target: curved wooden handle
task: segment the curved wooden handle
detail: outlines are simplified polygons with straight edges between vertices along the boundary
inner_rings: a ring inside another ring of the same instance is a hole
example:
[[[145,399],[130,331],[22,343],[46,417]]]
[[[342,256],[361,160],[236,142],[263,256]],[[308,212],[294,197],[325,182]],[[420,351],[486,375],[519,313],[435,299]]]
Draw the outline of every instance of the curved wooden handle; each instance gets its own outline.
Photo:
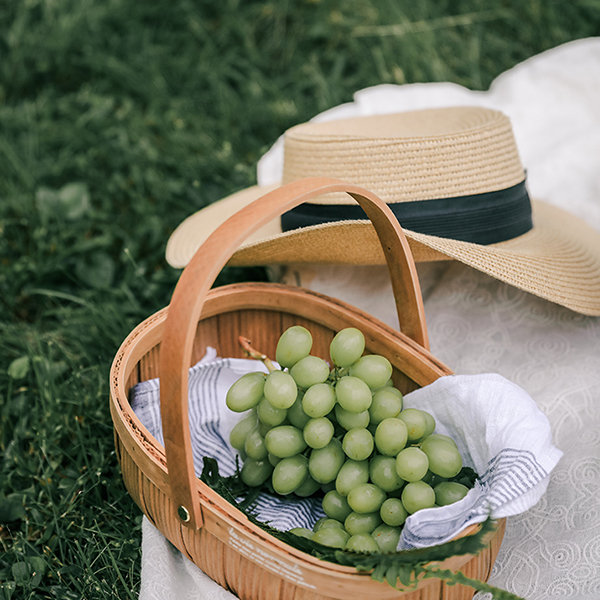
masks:
[[[193,494],[196,479],[192,455],[188,413],[188,372],[197,325],[205,299],[215,279],[234,253],[249,235],[278,216],[316,196],[336,192],[346,192],[357,201],[373,224],[383,249],[389,270],[401,331],[428,349],[428,343],[422,298],[415,265],[406,239],[397,220],[387,205],[374,194],[359,187],[331,178],[307,178],[290,183],[263,196],[233,215],[211,234],[195,254],[181,275],[169,304],[160,351],[159,369],[161,413],[167,463],[172,498],[176,504],[181,522],[196,529],[203,524],[199,504]]]

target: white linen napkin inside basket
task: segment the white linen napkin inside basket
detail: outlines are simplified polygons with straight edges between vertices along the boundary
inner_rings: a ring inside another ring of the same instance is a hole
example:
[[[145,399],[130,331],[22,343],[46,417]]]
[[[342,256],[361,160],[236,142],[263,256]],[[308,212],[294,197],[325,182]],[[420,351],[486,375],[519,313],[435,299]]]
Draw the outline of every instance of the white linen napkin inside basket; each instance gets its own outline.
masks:
[[[436,432],[451,436],[457,444],[465,465],[473,468],[480,476],[474,488],[460,501],[452,505],[419,511],[408,518],[402,532],[399,548],[404,549],[431,545],[449,540],[470,524],[484,521],[488,514],[497,518],[511,516],[525,511],[538,502],[548,486],[549,474],[563,454],[553,445],[548,420],[524,390],[497,374],[455,375],[443,377],[430,384],[405,396],[405,407],[421,408],[431,413],[436,420]],[[229,432],[242,416],[229,410],[225,402],[226,390],[244,373],[265,369],[260,361],[243,359],[217,358],[214,348],[208,348],[205,357],[189,370],[189,419],[196,474],[200,474],[203,465],[202,456],[211,456],[217,460],[221,475],[231,476],[236,470],[236,451],[228,444]],[[290,496],[283,498],[265,492],[259,495],[253,512],[258,519],[282,530],[298,527],[312,527],[316,520],[324,516],[319,497],[301,498]],[[131,404],[138,417],[156,439],[163,443],[160,414],[158,379],[138,383],[132,390]]]

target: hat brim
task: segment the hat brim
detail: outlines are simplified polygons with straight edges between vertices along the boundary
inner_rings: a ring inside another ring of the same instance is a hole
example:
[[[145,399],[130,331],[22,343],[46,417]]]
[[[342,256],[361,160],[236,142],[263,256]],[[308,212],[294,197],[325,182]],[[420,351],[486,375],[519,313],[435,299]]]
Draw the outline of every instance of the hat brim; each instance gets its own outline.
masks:
[[[585,315],[600,316],[600,234],[580,219],[561,209],[537,200],[532,200],[534,227],[527,233],[511,240],[489,245],[481,245],[404,230],[416,262],[457,260],[504,282]],[[244,266],[299,263],[369,265],[384,264],[385,260],[378,239],[369,221],[342,221],[283,232],[278,218],[259,230],[233,255],[229,265]],[[166,258],[171,267],[180,268],[185,266],[210,233],[234,213],[278,185],[247,188],[210,205],[186,218],[172,234],[167,244]]]

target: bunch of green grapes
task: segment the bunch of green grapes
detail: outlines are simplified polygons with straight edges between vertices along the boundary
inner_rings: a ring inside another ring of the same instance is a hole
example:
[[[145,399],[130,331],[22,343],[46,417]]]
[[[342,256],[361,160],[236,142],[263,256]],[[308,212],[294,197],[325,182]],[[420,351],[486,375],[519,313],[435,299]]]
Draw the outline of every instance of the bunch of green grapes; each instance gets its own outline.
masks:
[[[320,493],[326,518],[318,520],[313,529],[296,528],[291,531],[328,546],[359,551],[392,551],[396,549],[402,526],[407,517],[419,510],[452,503],[466,496],[469,487],[455,480],[463,466],[457,446],[450,437],[434,433],[436,422],[428,412],[413,408],[403,408],[403,395],[392,383],[392,367],[388,359],[380,355],[364,354],[365,338],[357,328],[347,328],[337,332],[330,345],[331,367],[324,359],[311,355],[312,337],[306,327],[294,326],[286,330],[278,341],[275,358],[281,367],[268,373],[256,372],[245,374],[230,387],[226,399],[227,407],[236,412],[250,411],[231,431],[230,442],[242,458],[241,478],[249,486],[267,485],[277,494],[305,497]]]

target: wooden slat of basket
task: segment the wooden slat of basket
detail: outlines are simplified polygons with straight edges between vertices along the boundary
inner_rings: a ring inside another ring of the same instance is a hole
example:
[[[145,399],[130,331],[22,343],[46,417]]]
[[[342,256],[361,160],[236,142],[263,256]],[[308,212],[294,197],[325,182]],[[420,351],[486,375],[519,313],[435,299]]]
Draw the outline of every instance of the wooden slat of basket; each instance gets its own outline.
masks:
[[[258,349],[268,348],[272,348],[273,331],[281,331],[281,323],[282,313],[273,314],[271,310],[257,309],[238,312],[239,316],[239,329],[231,332],[237,346],[237,353],[230,356],[242,356],[239,341],[240,332],[248,332],[248,336],[251,340],[254,347]],[[267,350],[261,350],[263,353]]]
[[[192,356],[191,365],[196,364],[204,355],[208,346],[215,346],[211,341],[219,338],[218,326],[218,315],[215,316],[203,318],[202,323],[202,327],[197,329],[195,341]],[[154,377],[158,377],[158,369],[154,373]]]

